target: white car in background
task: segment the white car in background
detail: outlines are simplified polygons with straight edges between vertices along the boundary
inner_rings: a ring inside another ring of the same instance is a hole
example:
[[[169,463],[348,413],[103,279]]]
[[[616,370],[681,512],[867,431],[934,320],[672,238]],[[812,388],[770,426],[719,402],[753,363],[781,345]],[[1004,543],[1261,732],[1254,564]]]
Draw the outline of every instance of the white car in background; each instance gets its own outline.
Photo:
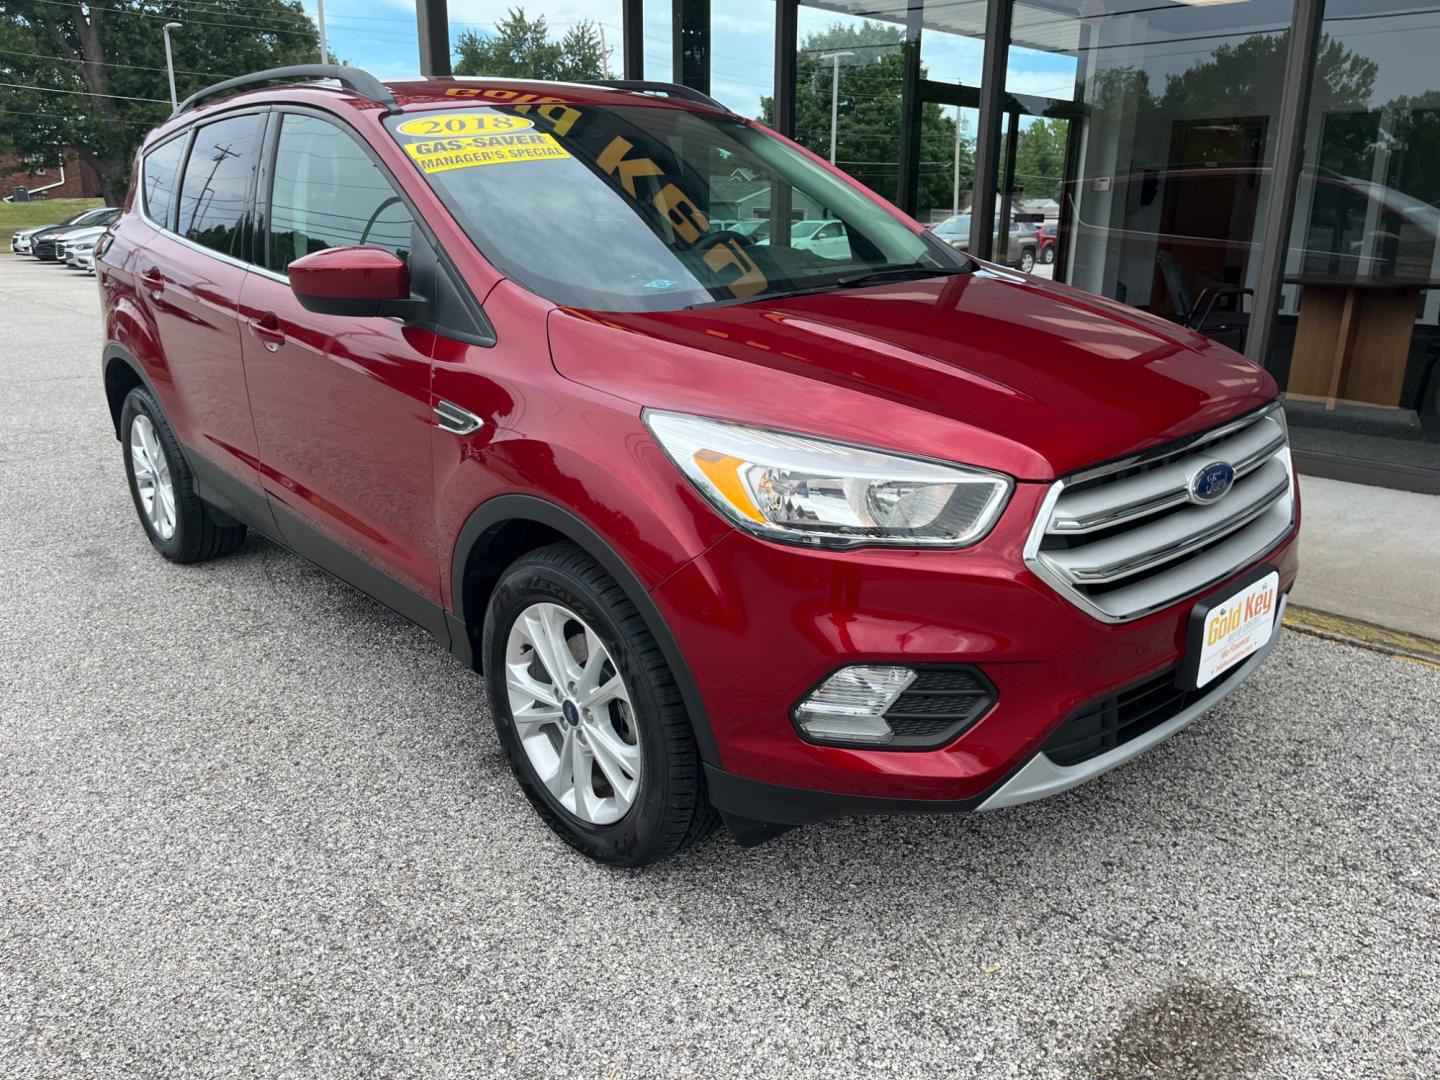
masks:
[[[797,249],[809,251],[821,257],[836,260],[849,260],[853,257],[844,224],[838,220],[828,219],[808,219],[794,223],[791,228],[791,246]]]
[[[80,249],[92,252],[96,241],[107,230],[102,226],[91,226],[68,231],[60,236],[56,244],[56,258],[70,266],[77,266],[75,257]]]
[[[853,257],[844,224],[838,220],[828,219],[806,219],[793,222],[790,228],[790,246],[795,249],[807,251],[824,258],[840,261],[849,260]],[[762,234],[756,237],[760,229],[751,234],[753,243],[767,246],[770,242],[768,223]],[[742,231],[738,228],[732,231]]]

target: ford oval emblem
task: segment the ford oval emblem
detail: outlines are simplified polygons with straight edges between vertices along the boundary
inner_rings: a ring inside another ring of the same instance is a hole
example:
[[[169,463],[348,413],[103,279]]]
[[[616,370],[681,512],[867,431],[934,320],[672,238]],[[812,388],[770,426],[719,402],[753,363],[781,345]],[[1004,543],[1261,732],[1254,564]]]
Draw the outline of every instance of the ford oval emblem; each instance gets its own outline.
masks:
[[[1228,463],[1217,461],[1205,465],[1193,474],[1189,487],[1190,498],[1196,503],[1205,504],[1213,503],[1222,497],[1233,487],[1235,479],[1235,469]]]

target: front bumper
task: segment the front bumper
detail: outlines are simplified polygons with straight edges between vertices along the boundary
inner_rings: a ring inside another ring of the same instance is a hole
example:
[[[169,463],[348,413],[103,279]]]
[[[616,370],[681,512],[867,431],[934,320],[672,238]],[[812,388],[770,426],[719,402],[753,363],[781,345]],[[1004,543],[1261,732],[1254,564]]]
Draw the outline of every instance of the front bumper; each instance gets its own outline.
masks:
[[[1084,613],[1023,566],[1022,547],[1044,494],[1042,486],[1021,484],[993,534],[975,548],[952,552],[876,549],[836,552],[784,546],[734,532],[663,582],[652,594],[695,677],[720,757],[706,762],[710,799],[722,812],[759,821],[793,824],[858,813],[935,812],[999,807],[1059,792],[1114,767],[1188,724],[1241,682],[1264,658],[1247,660],[1244,671],[1145,734],[1080,764],[1064,768],[1043,757],[1039,748],[1063,720],[1087,705],[1181,663],[1194,597],[1132,622],[1110,625]],[[936,749],[908,750],[818,745],[800,738],[789,718],[793,704],[834,669],[856,663],[975,665],[999,692],[995,706],[954,740]],[[1292,586],[1297,568],[1298,511],[1288,535],[1255,564],[1240,567],[1205,595],[1221,591],[1261,561],[1278,568],[1282,596]]]

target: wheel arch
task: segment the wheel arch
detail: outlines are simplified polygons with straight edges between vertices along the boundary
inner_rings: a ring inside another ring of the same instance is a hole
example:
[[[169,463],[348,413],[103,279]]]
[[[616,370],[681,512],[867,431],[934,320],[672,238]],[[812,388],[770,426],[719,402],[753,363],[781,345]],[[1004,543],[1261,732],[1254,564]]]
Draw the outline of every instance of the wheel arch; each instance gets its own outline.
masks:
[[[121,438],[120,421],[124,400],[131,390],[137,387],[143,387],[155,398],[154,389],[139,362],[123,345],[113,342],[106,345],[102,355],[103,384],[117,440]]]
[[[479,671],[483,662],[479,641],[488,598],[506,568],[525,552],[555,542],[571,542],[591,556],[619,584],[658,642],[685,704],[702,760],[718,769],[721,760],[708,715],[686,659],[648,590],[620,555],[588,523],[558,505],[532,495],[510,494],[494,497],[473,511],[461,530],[455,546],[451,576],[455,625],[451,630],[452,641],[464,638],[472,667]]]

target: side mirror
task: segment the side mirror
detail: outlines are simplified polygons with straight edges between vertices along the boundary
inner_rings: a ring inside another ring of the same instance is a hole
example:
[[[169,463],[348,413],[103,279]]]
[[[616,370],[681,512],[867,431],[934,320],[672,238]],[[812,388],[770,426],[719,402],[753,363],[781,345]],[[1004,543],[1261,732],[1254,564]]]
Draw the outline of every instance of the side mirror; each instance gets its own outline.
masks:
[[[424,301],[411,296],[409,271],[405,262],[391,252],[375,247],[350,246],[325,249],[300,258],[289,264],[287,270],[292,291],[305,309],[322,314],[365,317],[386,316],[413,318],[424,308]]]

